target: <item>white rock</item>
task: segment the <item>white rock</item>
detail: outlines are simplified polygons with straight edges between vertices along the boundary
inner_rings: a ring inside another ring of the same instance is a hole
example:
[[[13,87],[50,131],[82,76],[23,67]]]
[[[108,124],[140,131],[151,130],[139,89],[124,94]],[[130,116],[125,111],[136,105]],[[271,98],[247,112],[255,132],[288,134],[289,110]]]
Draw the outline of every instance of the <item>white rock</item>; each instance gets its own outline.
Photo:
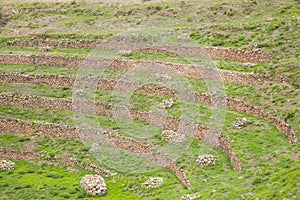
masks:
[[[216,163],[216,160],[214,156],[212,155],[201,155],[200,157],[199,155],[196,161],[198,165],[202,166],[211,165]]]
[[[11,170],[15,168],[15,163],[7,160],[0,160],[0,170]]]
[[[148,189],[160,187],[163,183],[163,178],[157,177],[150,177],[142,186]]]
[[[81,187],[85,189],[85,191],[93,195],[104,195],[107,191],[107,186],[103,178],[99,175],[86,175],[81,179],[80,183]]]
[[[173,99],[168,99],[170,100],[163,100],[163,106],[166,108],[171,108],[172,107],[174,103]]]

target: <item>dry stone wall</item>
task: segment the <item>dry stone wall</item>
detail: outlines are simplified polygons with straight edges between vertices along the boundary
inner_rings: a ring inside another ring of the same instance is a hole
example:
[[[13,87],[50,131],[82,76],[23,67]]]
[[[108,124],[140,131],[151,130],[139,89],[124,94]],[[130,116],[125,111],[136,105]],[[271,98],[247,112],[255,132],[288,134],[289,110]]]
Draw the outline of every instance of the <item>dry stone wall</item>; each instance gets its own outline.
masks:
[[[272,58],[268,54],[256,51],[247,51],[243,50],[226,48],[220,47],[204,47],[205,51],[208,53],[211,58],[216,58],[226,60],[232,60],[242,62],[258,63],[263,62],[270,61]]]
[[[65,76],[49,75],[28,75],[16,73],[0,73],[0,83],[4,84],[11,83],[15,83],[34,84],[41,84],[57,86],[66,87],[72,87],[74,83],[74,78],[64,77]]]
[[[252,115],[257,117],[261,117],[270,122],[281,132],[287,136],[290,141],[294,143],[298,140],[296,136],[295,131],[283,120],[277,118],[273,116],[269,113],[262,110],[241,100],[229,97],[225,97],[226,104],[227,108]],[[32,75],[8,74],[0,74],[0,83],[30,83],[30,81],[35,80],[35,83],[42,83],[49,84],[59,86],[69,86],[74,83],[74,79],[72,78],[61,77],[53,75],[48,76]],[[71,100],[67,101],[63,99],[54,99],[50,102],[48,97],[42,101],[34,101],[26,103],[26,106],[31,107],[41,107],[48,108],[55,105],[57,109],[66,110],[71,110]],[[136,89],[139,92],[143,92],[153,94],[169,96],[174,98],[175,96],[173,92],[169,89],[161,86],[148,86]],[[112,90],[117,82],[114,80],[102,80],[98,82],[98,88],[102,90]],[[194,93],[197,97],[199,103],[208,105],[211,104],[211,96],[206,94],[200,94]],[[112,113],[108,109],[110,106],[104,103],[99,103],[96,105],[98,114],[103,114],[108,115]],[[14,100],[12,96],[11,97],[3,95],[5,96],[0,96],[0,102],[1,98],[4,105],[13,105]],[[144,120],[141,121],[149,121],[149,119],[143,119],[148,117],[141,113],[134,113],[133,111],[132,115],[136,115],[136,117]],[[7,99],[3,99],[4,98],[9,98]]]
[[[113,177],[112,173],[108,170],[105,170],[94,164],[82,164],[78,162],[74,159],[72,159],[61,157],[54,157],[54,159],[56,162],[63,163],[67,165],[75,167],[79,167],[87,170],[97,172],[95,173],[100,174],[108,178],[113,178]],[[41,155],[39,153],[26,151],[10,150],[8,151],[0,151],[0,158],[8,159],[13,160],[41,160],[43,159]]]
[[[181,168],[176,164],[178,163],[174,162],[172,163],[168,166],[166,167],[169,169],[175,173],[175,174],[187,188],[189,190],[191,187],[191,185],[187,178],[183,169],[179,169]]]
[[[41,98],[43,103],[39,103],[37,99],[33,97],[21,97],[20,100],[12,95],[0,95],[0,105],[11,105],[15,106],[34,105],[38,108],[42,105],[47,105],[47,99],[52,102],[56,99],[46,98]],[[109,138],[113,145],[123,148],[135,153],[146,153],[150,152],[150,147],[145,147],[137,142],[121,136],[110,136]],[[232,165],[235,170],[239,171],[241,170],[241,166],[234,152],[232,152],[230,143],[227,138],[221,136],[212,144],[216,147],[220,149],[230,158]],[[271,121],[274,125],[288,137],[291,142],[298,142],[294,131],[285,124],[284,121],[279,120],[267,114],[267,119]],[[245,112],[252,115],[261,117],[262,112],[259,110],[252,106],[239,101],[238,107],[233,107],[240,112]],[[180,120],[172,116],[168,116],[163,129],[177,131],[180,123]],[[132,119],[138,119],[143,122],[149,123],[150,121],[149,113],[131,110],[130,115]],[[205,141],[205,138],[209,135],[210,131],[207,127],[201,125],[195,135],[199,140]],[[51,128],[51,124],[48,124],[46,131],[39,126],[30,127],[31,132],[40,132],[54,135],[57,134],[49,131],[49,125]],[[104,115],[111,112],[106,110],[106,106],[100,106],[96,107],[97,113]],[[64,110],[64,102],[67,102],[69,109],[70,107],[70,100],[65,100],[61,99],[60,103],[55,105]],[[10,127],[5,130],[16,132],[21,132],[25,129],[18,130],[14,127]],[[201,101],[206,103],[209,102],[209,98],[207,95],[206,97]],[[54,125],[54,130],[58,130],[56,132],[62,134],[58,127]],[[233,102],[228,102],[231,109],[233,108],[230,103]],[[64,128],[64,133],[69,133]],[[75,135],[74,130],[71,135]],[[49,108],[55,109],[55,107],[48,107]],[[228,101],[232,99],[227,98]]]
[[[3,119],[5,120],[0,120],[0,134],[9,133],[39,133],[47,135],[70,139],[79,139],[77,133],[76,129],[69,126],[61,125],[50,123],[31,122],[27,122],[22,120],[12,119]]]
[[[53,98],[38,97],[22,96],[20,97],[12,95],[0,95],[0,105],[12,106],[16,106],[20,107],[27,106],[33,108],[40,108],[44,106],[49,109],[59,109],[64,110],[71,109],[71,100],[65,99],[56,99],[58,100],[55,104],[50,104],[56,100]],[[110,134],[102,134],[102,136],[108,139],[111,143],[111,144],[120,148],[128,150],[135,153],[149,153],[151,150],[149,146],[143,145],[136,141],[122,136]],[[166,121],[164,125],[164,129],[169,130],[177,131],[180,123],[183,121],[171,116],[167,116]],[[130,110],[130,117],[133,119],[138,119],[143,122],[150,123],[150,118],[148,112],[142,112],[138,111]],[[230,144],[226,139],[226,142],[218,139],[213,145],[223,151],[231,158],[232,154]],[[21,122],[21,127],[29,129],[29,132],[39,132],[54,135],[58,133],[53,132],[48,129],[45,130],[40,126],[35,125],[27,127]],[[210,133],[209,129],[201,125],[195,135],[199,140],[205,141],[206,136]],[[110,112],[105,105],[99,104],[95,107],[97,114],[102,115],[106,115]],[[6,131],[21,132],[26,129],[20,130],[16,127],[7,126],[7,124],[3,126]],[[75,136],[76,135],[75,131],[77,130],[71,128],[72,135]],[[97,134],[85,134],[81,137],[84,137],[88,135],[93,136]],[[70,138],[70,133],[64,128],[64,134],[68,133]],[[57,131],[58,127],[52,124],[49,124],[48,126],[53,125]],[[240,167],[232,166],[236,169],[240,169]],[[189,122],[184,122],[188,125]],[[87,138],[88,140],[93,139],[91,138]],[[50,105],[52,106],[48,106],[48,102]],[[57,108],[55,107],[57,104]]]
[[[243,112],[254,116],[263,118],[267,121],[271,122],[278,130],[287,136],[290,141],[290,142],[295,143],[299,140],[298,139],[296,135],[294,130],[289,126],[290,125],[283,120],[282,120],[271,115],[271,114],[260,109],[255,106],[246,103],[241,100],[227,97],[226,100],[226,104],[229,109],[233,109],[239,112]]]
[[[61,133],[57,132],[56,129],[52,129],[51,127],[57,127],[61,126],[47,123],[27,122],[22,120],[12,119],[5,119],[0,121],[0,134],[3,134],[11,132],[18,133],[31,133],[35,132],[49,135],[71,139],[79,139],[76,128],[63,126],[61,129],[65,132]],[[152,152],[150,146],[144,145],[139,142],[135,140],[118,135],[108,133],[104,133],[104,136],[102,133],[103,140],[110,141],[112,145],[129,151],[134,153],[141,154],[148,154]],[[177,166],[176,162],[166,167],[174,172],[179,179],[188,189],[190,186],[184,172]],[[101,172],[101,170],[92,165],[80,165],[77,161],[71,160],[66,160],[61,158],[57,158],[57,160],[66,164],[74,166],[80,166],[84,168],[89,170],[93,170]],[[18,157],[21,159],[31,159],[33,156],[27,156],[27,157],[22,154],[10,153],[4,153],[0,151],[0,158],[2,157],[10,159],[17,159]],[[94,132],[89,133],[90,130],[87,129],[83,131],[88,134],[85,135],[91,135],[95,136]],[[28,154],[35,156],[34,158],[36,159],[40,158],[35,154]],[[73,135],[73,138],[70,138],[69,135]]]
[[[177,55],[176,52],[180,52],[182,56],[193,55],[201,55],[213,58],[221,59],[226,60],[232,60],[241,62],[252,63],[256,63],[270,61],[272,58],[268,54],[253,50],[249,51],[242,50],[238,49],[234,49],[222,47],[207,47],[201,48],[202,47],[171,46],[157,46],[141,47],[135,46],[123,45],[116,43],[111,43],[107,46],[96,41],[81,40],[73,41],[67,41],[43,40],[24,40],[14,39],[16,40],[9,41],[8,45],[14,46],[35,47],[45,47],[68,48],[96,48],[100,46],[107,49],[114,50],[126,50],[136,52],[145,52],[159,54],[164,54]]]
[[[268,76],[249,73],[245,73],[241,72],[224,70],[215,70],[207,68],[196,68],[195,66],[183,64],[174,64],[157,61],[145,61],[123,60],[115,60],[113,61],[108,59],[106,60],[88,60],[83,58],[77,57],[68,57],[53,55],[24,55],[4,54],[0,54],[0,64],[21,64],[26,65],[49,66],[58,66],[68,68],[78,68],[84,65],[86,68],[91,67],[97,62],[105,62],[110,63],[108,69],[112,70],[125,71],[134,69],[139,69],[139,66],[155,66],[163,68],[169,68],[177,71],[181,75],[192,78],[197,78],[205,80],[206,78],[211,77],[210,73],[219,73],[222,81],[227,82],[241,84],[247,84],[257,82],[264,82],[269,80]]]

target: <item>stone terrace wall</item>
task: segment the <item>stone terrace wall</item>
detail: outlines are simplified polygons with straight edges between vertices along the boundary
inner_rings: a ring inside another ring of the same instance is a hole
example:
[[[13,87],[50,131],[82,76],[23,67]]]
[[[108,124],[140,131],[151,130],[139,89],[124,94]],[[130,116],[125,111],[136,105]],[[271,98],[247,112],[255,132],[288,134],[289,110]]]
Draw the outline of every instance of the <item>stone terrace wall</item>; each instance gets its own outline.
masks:
[[[105,170],[94,164],[83,164],[79,163],[75,160],[62,157],[56,157],[53,159],[57,162],[63,163],[70,166],[79,167],[87,170],[97,172],[95,173],[100,174],[111,179],[114,176],[107,170]],[[43,159],[41,155],[35,152],[21,151],[13,150],[9,150],[11,151],[0,151],[0,158],[4,159],[15,160],[41,160]]]
[[[79,139],[76,129],[76,128],[68,126],[61,125],[50,123],[30,122],[31,123],[22,120],[10,119],[6,119],[4,120],[0,120],[0,133],[39,133],[47,135],[53,136],[70,139]]]
[[[298,139],[297,138],[295,132],[289,125],[289,124],[284,121],[273,116],[269,113],[262,110],[252,105],[246,103],[241,100],[231,98],[227,97],[226,100],[226,104],[228,108],[233,109],[239,112],[243,112],[254,116],[263,118],[267,121],[271,122],[278,130],[287,136],[291,143],[296,143]]]
[[[47,123],[29,122],[13,119],[6,119],[4,120],[0,120],[0,134],[3,134],[11,132],[18,133],[31,133],[36,132],[50,135],[64,138],[65,135],[69,139],[75,139],[79,139],[76,128],[64,126],[61,129],[65,132],[61,133],[57,132],[56,129],[52,129],[51,127],[57,127],[61,126]],[[134,153],[141,154],[148,154],[152,152],[150,146],[146,146],[135,140],[118,135],[113,134],[109,133],[101,134],[101,140],[110,141],[111,145],[124,149]],[[182,183],[189,189],[190,187],[189,182],[186,178],[184,171],[179,168],[176,163],[173,167],[168,166],[167,168],[173,171]],[[89,170],[100,170],[94,166],[88,165],[80,165],[75,161],[58,158],[57,161],[67,164],[75,166],[79,166]],[[87,129],[83,131],[87,136],[91,135],[97,137],[94,131]],[[98,140],[91,140],[94,141],[98,141],[99,138],[93,138]],[[73,135],[72,138],[69,137],[69,135]],[[4,155],[0,153],[0,157]],[[12,155],[8,158],[13,158]],[[68,134],[67,131],[71,131]],[[87,139],[93,139],[92,137]]]
[[[0,73],[0,83],[4,84],[5,83],[16,83],[35,84],[43,84],[56,86],[67,87],[72,87],[75,79],[73,78],[66,77],[54,75],[27,75],[16,73]]]
[[[31,40],[21,40],[17,39],[9,41],[7,45],[14,46],[33,47],[46,47],[65,48],[96,48],[99,44],[100,43],[96,41],[80,40],[75,41],[65,40],[67,41],[61,40],[48,40],[34,39],[34,38]]]
[[[54,98],[36,97],[26,96],[4,95],[0,95],[0,105],[11,106],[25,107],[36,108],[45,108],[59,110],[67,110],[71,111],[71,100],[65,99],[58,99]],[[134,140],[129,139],[118,135],[113,136],[107,135],[101,135],[107,137],[112,144],[121,148],[129,150],[135,153],[144,153],[149,151],[149,147],[145,147]],[[164,125],[164,129],[177,131],[181,120],[171,116],[167,116],[166,121]],[[148,112],[142,112],[131,110],[130,109],[129,114],[132,119],[138,119],[143,122],[150,123],[150,118]],[[221,140],[218,139],[214,146],[221,149],[223,151],[231,158],[232,154],[231,148],[229,142],[225,143]],[[95,107],[97,115],[111,115],[110,109],[104,104],[97,104]],[[203,141],[209,132],[208,127],[200,126],[195,134],[197,138]],[[48,130],[44,130],[38,127],[40,129],[32,129],[37,131],[31,131],[34,132],[40,132],[41,129],[43,134],[48,131],[48,134],[55,134]],[[10,127],[4,130],[18,132],[20,131],[16,127]],[[241,167],[234,166],[233,165],[234,169],[238,169]],[[120,112],[126,112],[126,110],[120,110]],[[89,134],[85,134],[81,138],[86,136]],[[90,134],[90,136],[94,136],[96,134]],[[188,125],[189,122],[183,122]],[[73,135],[75,130],[72,130]],[[88,140],[93,138],[87,138]]]
[[[3,64],[19,64],[26,65],[47,66],[57,66],[69,68],[76,68],[80,67],[81,63],[83,62],[84,58],[74,57],[68,57],[52,55],[31,55],[21,54],[17,55],[13,54],[1,54],[0,57],[0,63]]]
[[[192,78],[198,78],[204,80],[211,77],[211,73],[219,73],[220,77],[220,80],[214,80],[241,84],[246,84],[258,82],[264,82],[269,80],[268,76],[256,74],[225,70],[217,70],[206,68],[197,68],[191,65],[178,64],[174,64],[156,61],[145,61],[123,60],[110,60],[110,59],[95,61],[77,57],[68,57],[53,55],[24,55],[4,54],[0,54],[0,64],[21,64],[26,65],[49,66],[59,66],[69,68],[77,68],[85,66],[86,68],[91,67],[97,62],[101,63],[106,62],[111,65],[107,69],[113,70],[124,71],[135,69],[140,70],[139,66],[149,66],[151,70],[151,66],[156,65],[154,66],[168,69],[169,68],[177,71],[181,75]]]
[[[235,110],[239,112],[243,112],[257,117],[261,117],[270,122],[281,132],[285,134],[288,138],[293,143],[297,142],[297,138],[294,130],[283,120],[279,119],[264,111],[241,100],[228,97],[225,97],[226,104],[227,108]],[[32,80],[34,84],[35,83],[41,83],[59,86],[70,86],[74,83],[74,79],[72,78],[61,77],[53,75],[46,76],[34,75],[7,74],[0,74],[0,83],[31,83]],[[138,88],[137,91],[152,94],[162,95],[171,97],[175,97],[172,91],[166,88],[151,86],[142,88]],[[53,103],[49,102],[37,102],[35,103],[31,102],[27,103],[28,107],[36,105],[35,107],[39,107],[41,105],[46,105],[44,107],[55,105],[58,104],[54,101],[62,101],[60,105],[64,104],[68,104],[68,108],[65,107],[61,110],[71,110],[70,102],[64,103],[65,100],[54,99]],[[98,82],[98,88],[102,90],[112,90],[116,84],[116,80],[102,80]],[[196,94],[199,103],[208,105],[211,104],[211,96],[204,94]],[[110,114],[110,112],[105,109],[109,106],[106,104],[98,104],[98,114],[104,113],[105,114]],[[4,99],[3,103],[8,105],[10,101],[13,102],[13,99]]]
[[[176,162],[175,162],[171,163],[171,164],[167,166],[167,168],[174,172],[176,175],[187,188],[189,191],[191,187],[189,180],[188,182],[188,180],[183,170],[179,168]]]
[[[260,52],[256,51],[248,51],[236,49],[227,48],[223,47],[208,47],[200,48],[202,47],[170,46],[158,46],[140,47],[136,47],[122,44],[114,43],[110,43],[107,47],[99,42],[95,41],[80,40],[74,41],[66,41],[44,40],[22,40],[14,39],[16,40],[9,41],[8,45],[14,46],[37,47],[47,47],[68,48],[95,48],[99,47],[112,50],[130,50],[136,52],[146,52],[158,54],[164,54],[177,55],[179,51],[180,53],[179,55],[187,56],[184,54],[189,54],[197,52],[196,56],[197,55],[203,55],[204,57],[208,56],[212,58],[227,60],[232,60],[242,62],[250,62],[257,63],[261,62],[270,61],[271,57],[265,53]]]
[[[247,51],[235,49],[226,48],[216,47],[204,47],[205,50],[211,58],[215,58],[225,60],[232,60],[242,62],[258,63],[268,61],[272,60],[271,59],[271,57],[265,53],[260,52],[256,51]]]
[[[216,136],[219,135],[209,128],[204,126],[200,126],[197,131],[195,135],[195,137],[202,141],[204,141],[208,140],[208,142],[225,153],[229,158],[232,166],[235,171],[241,171],[242,169],[241,165],[236,155],[232,150],[229,140],[224,136]]]
[[[40,133],[48,135],[55,136],[63,138],[80,140],[78,139],[85,139],[89,141],[99,141],[98,134],[96,134],[94,130],[84,129],[84,130],[73,127],[62,125],[50,123],[31,122],[27,122],[22,120],[10,119],[0,120],[0,133],[7,133],[11,132],[18,133]],[[134,153],[149,153],[151,150],[149,146],[140,143],[139,141],[125,137],[120,135],[109,133],[100,133],[102,139],[109,141],[111,145],[127,150]],[[90,135],[91,137],[86,138]]]

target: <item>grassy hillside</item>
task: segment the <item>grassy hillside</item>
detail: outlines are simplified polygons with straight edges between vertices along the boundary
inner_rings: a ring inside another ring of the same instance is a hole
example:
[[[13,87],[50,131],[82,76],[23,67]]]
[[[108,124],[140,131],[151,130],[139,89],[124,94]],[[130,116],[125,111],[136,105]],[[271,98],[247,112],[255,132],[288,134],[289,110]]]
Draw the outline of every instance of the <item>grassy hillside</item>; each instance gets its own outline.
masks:
[[[296,0],[247,0],[185,1],[163,0],[120,1],[42,0],[6,1],[0,0],[0,76],[18,75],[24,77],[35,75],[42,76],[40,83],[25,83],[14,78],[0,80],[0,95],[15,95],[16,99],[29,95],[38,98],[53,98],[57,101],[74,98],[75,85],[71,86],[45,83],[46,77],[57,76],[65,80],[75,78],[86,69],[68,68],[61,66],[41,66],[17,63],[13,64],[8,60],[1,60],[1,55],[13,54],[24,55],[43,55],[55,55],[62,56],[66,59],[71,56],[85,58],[93,54],[93,47],[52,46],[48,51],[43,51],[38,44],[57,43],[61,42],[70,45],[80,42],[100,43],[110,37],[136,30],[140,30],[146,34],[154,30],[174,30],[191,39],[202,47],[210,46],[265,53],[272,58],[268,61],[250,63],[249,68],[241,61],[214,58],[210,60],[219,69],[247,75],[257,74],[269,76],[267,81],[257,81],[247,84],[240,84],[228,81],[223,83],[228,97],[239,99],[260,109],[284,121],[300,139],[300,37],[300,2]],[[191,190],[187,189],[171,170],[161,167],[157,170],[141,173],[123,171],[100,160],[90,150],[90,146],[80,140],[69,139],[32,132],[24,128],[24,132],[6,131],[0,126],[0,152],[16,150],[42,153],[48,156],[41,159],[21,160],[11,159],[16,165],[16,169],[8,171],[0,171],[0,199],[150,199],[181,199],[184,194],[194,194],[196,199],[300,199],[300,147],[299,142],[291,143],[285,135],[268,120],[227,108],[221,135],[227,138],[242,167],[242,171],[234,171],[229,158],[223,151],[195,138],[189,140],[190,144],[176,161],[179,167],[184,170],[191,185]],[[68,110],[59,110],[43,107],[28,107],[24,102],[8,107],[5,101],[0,101],[0,121],[6,119],[18,119],[38,123],[54,123],[58,126],[66,125],[73,126],[78,125],[75,114]],[[116,134],[128,137],[154,134],[149,143],[161,148],[169,144],[161,138],[163,128],[147,124],[135,118],[131,121],[123,121],[112,115],[103,114],[95,116],[87,116],[87,123],[96,124]],[[80,186],[80,180],[84,175],[96,172],[56,162],[57,157],[72,158],[83,164],[95,164],[114,173],[114,179],[104,178],[109,190],[104,196],[98,197],[87,194]],[[175,117],[200,118],[198,125],[209,126],[214,120],[212,106],[186,102],[175,97],[173,106],[164,110],[167,115]],[[137,111],[149,111],[171,97],[150,91],[134,91],[130,97],[130,109]],[[141,52],[133,51],[119,56],[124,60],[139,61],[144,60],[186,64],[190,63],[186,58],[165,53]],[[85,91],[88,97],[107,105],[107,109],[111,109],[111,104],[119,102],[118,93],[112,89],[93,88]],[[190,77],[186,79],[194,93],[207,94],[209,90],[206,82],[198,78]],[[217,161],[215,165],[201,167],[197,165],[196,160],[199,154],[213,154]],[[146,189],[142,185],[150,177],[161,177],[165,180],[162,186],[154,189]],[[117,69],[109,69],[100,74],[102,79],[117,80],[125,73]],[[245,117],[250,122],[241,129],[236,129],[233,125],[236,119]],[[149,71],[137,73],[141,79],[156,76]],[[126,166],[126,150],[117,157]],[[116,55],[117,50],[106,50],[101,52],[107,56]],[[179,80],[182,74],[172,75]],[[35,45],[24,45],[30,41]],[[86,74],[94,72],[86,70]]]

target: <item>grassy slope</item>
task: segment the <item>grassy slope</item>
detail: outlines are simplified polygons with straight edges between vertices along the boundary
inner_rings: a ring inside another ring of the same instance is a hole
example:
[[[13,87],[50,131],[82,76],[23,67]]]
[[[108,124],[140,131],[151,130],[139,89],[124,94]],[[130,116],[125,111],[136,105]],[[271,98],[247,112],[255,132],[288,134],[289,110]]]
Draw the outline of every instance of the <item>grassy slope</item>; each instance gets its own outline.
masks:
[[[118,7],[101,7],[101,5],[80,5],[76,3],[56,4],[18,4],[17,7],[28,8],[42,8],[58,10],[60,12],[32,12],[28,14],[15,14],[12,18],[9,25],[2,31],[1,41],[6,40],[8,35],[30,34],[47,32],[44,37],[56,39],[101,39],[103,34],[115,34],[128,27],[140,27],[150,23],[165,27],[178,29],[189,34],[202,45],[213,45],[247,49],[256,41],[260,49],[271,54],[275,58],[273,62],[263,64],[251,70],[258,72],[268,72],[275,77],[281,75],[287,76],[293,88],[279,86],[270,84],[243,86],[227,84],[229,96],[234,96],[244,98],[256,105],[271,103],[272,108],[264,107],[271,110],[278,110],[282,118],[289,117],[294,127],[298,127],[299,117],[297,98],[297,78],[299,74],[299,52],[297,30],[299,31],[299,3],[295,1],[272,1],[248,1],[246,5],[238,1],[212,1],[201,4],[197,3],[174,2],[149,4],[142,4],[138,6],[129,5]],[[179,161],[180,165],[188,171],[188,176],[193,186],[192,191],[188,192],[179,185],[178,180],[170,173],[164,170],[138,175],[122,174],[113,182],[107,180],[110,193],[102,199],[138,199],[130,191],[150,199],[178,199],[182,194],[199,192],[199,199],[253,199],[257,198],[268,199],[299,198],[299,144],[289,144],[286,138],[271,125],[263,120],[239,113],[229,111],[225,123],[224,133],[231,139],[233,149],[237,154],[243,165],[243,171],[238,173],[233,171],[226,156],[218,150],[208,148],[195,140],[192,144],[192,154],[184,155]],[[1,198],[18,199],[44,195],[50,199],[57,195],[61,198],[76,198],[80,197],[89,198],[78,186],[78,182],[85,171],[75,174],[56,167],[37,166],[21,161],[17,161],[17,170],[10,172],[0,172]],[[45,150],[52,155],[61,155],[64,151],[70,153],[78,159],[92,159],[91,155],[86,154],[87,149],[80,143],[58,139],[53,140],[47,137],[40,137],[35,143],[37,151]],[[38,120],[55,122],[64,121],[72,115],[59,111],[46,111],[39,109],[18,109],[6,107],[1,107],[2,114],[29,120]],[[0,136],[1,147],[23,149],[30,140],[26,137],[17,138],[12,135]],[[205,150],[215,155],[218,161],[216,166],[201,168],[197,167],[194,162],[198,153]],[[58,88],[41,86],[32,86],[31,90],[40,94],[46,91],[45,95],[53,96],[57,92],[56,97],[65,97],[70,95],[70,90]],[[151,190],[144,190],[139,187],[149,176],[161,176],[165,178],[165,183],[162,188]],[[31,67],[9,66],[20,72],[31,73],[55,73],[56,69]],[[252,123],[242,130],[236,130],[232,128],[232,123],[237,116],[249,118]],[[158,59],[177,62],[177,59],[145,54],[134,54],[128,57],[134,59]],[[77,55],[86,55],[89,50],[64,50],[56,49],[53,53],[65,53]],[[238,63],[219,61],[222,68],[243,70]],[[1,91],[19,92],[23,86],[2,85]],[[37,52],[37,49],[11,48],[2,48],[13,53],[18,51],[29,52]],[[119,128],[115,122],[104,119],[99,121],[111,127]],[[66,76],[69,72],[62,69],[58,71]],[[1,70],[11,71],[6,64]],[[148,101],[140,101],[142,109]],[[292,105],[287,104],[287,98],[291,99]],[[161,17],[165,14],[171,13],[169,17]],[[28,183],[33,176],[36,180]],[[124,15],[117,11],[126,11]],[[140,95],[135,100],[142,100]],[[60,184],[57,179],[65,181]],[[168,11],[171,7],[175,11]],[[8,2],[1,2],[0,5]]]
[[[87,194],[80,186],[80,178],[89,172],[81,169],[76,173],[69,172],[64,165],[53,166],[53,164],[45,162],[41,163],[38,165],[34,162],[32,163],[24,161],[14,161],[18,167],[12,171],[0,171],[0,177],[1,199],[72,199],[96,199],[98,198]],[[109,192],[103,197],[100,199],[138,199],[140,198],[131,192],[124,192],[122,189],[122,184],[126,183],[126,179],[113,184],[112,180],[105,179],[109,189]]]

